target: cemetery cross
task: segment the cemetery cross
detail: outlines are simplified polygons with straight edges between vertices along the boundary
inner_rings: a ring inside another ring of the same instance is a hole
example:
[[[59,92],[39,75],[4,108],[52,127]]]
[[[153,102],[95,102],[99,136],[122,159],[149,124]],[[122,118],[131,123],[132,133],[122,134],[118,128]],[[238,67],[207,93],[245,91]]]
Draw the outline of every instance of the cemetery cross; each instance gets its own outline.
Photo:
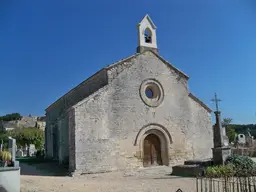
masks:
[[[215,98],[210,100],[214,102],[215,102],[216,106],[216,111],[219,111],[219,102],[222,100],[218,99],[216,92],[215,94],[214,97]]]

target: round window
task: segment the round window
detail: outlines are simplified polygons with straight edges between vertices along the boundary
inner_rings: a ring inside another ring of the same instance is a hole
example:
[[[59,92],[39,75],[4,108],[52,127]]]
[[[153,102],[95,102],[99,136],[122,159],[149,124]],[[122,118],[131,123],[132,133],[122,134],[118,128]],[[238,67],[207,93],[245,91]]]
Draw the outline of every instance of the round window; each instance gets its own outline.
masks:
[[[154,79],[147,79],[149,80],[145,80],[141,85],[140,90],[140,94],[141,98],[144,102],[147,105],[151,107],[156,107],[160,105],[163,100],[163,98],[164,94],[163,89],[160,83]]]

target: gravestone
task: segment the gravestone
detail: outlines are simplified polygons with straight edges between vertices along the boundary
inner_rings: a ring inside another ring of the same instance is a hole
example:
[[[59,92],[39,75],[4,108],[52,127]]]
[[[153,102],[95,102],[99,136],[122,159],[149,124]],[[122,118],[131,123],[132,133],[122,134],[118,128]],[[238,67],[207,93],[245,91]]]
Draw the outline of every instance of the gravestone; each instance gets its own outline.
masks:
[[[16,150],[17,146],[16,143],[16,139],[9,137],[8,138],[8,150],[11,154],[12,156],[12,160],[14,167],[15,167],[19,166],[19,162],[17,161],[16,160]]]
[[[28,152],[28,147],[26,143],[23,149],[23,155],[25,156],[29,156],[29,152],[28,154],[29,150]]]
[[[16,156],[19,157],[23,157],[23,152],[20,148],[18,151],[17,149]]]
[[[228,138],[223,135],[223,130],[221,120],[221,112],[219,111],[215,111],[216,120],[216,124],[214,126],[214,131],[213,129],[214,137],[214,148],[212,148],[213,156],[213,160],[214,164],[219,165],[224,165],[225,162],[230,155],[231,157],[231,149],[227,143]]]
[[[246,144],[246,136],[243,134],[238,134],[237,137],[237,143],[240,144]]]
[[[29,156],[31,156],[35,155],[36,151],[35,145],[34,144],[30,144],[29,147]]]
[[[12,157],[12,158],[13,163],[16,159],[16,139],[14,139],[10,137],[8,139],[8,151],[11,153]]]

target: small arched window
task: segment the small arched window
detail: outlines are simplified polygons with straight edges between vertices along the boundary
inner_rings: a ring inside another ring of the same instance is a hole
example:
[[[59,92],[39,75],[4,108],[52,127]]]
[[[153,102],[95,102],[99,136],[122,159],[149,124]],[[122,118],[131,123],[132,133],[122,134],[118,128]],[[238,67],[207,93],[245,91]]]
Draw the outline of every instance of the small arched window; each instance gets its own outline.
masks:
[[[148,28],[146,28],[144,32],[144,36],[146,44],[147,43],[152,43],[152,33],[150,29]]]

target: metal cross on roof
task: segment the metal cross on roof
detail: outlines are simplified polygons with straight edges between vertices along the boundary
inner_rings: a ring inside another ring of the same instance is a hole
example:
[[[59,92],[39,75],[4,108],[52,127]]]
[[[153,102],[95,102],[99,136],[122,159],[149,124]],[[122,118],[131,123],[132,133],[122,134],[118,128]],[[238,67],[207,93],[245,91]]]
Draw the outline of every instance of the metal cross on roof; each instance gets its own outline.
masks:
[[[219,111],[219,105],[218,105],[221,100],[219,99],[218,98],[216,93],[215,92],[214,99],[210,100],[213,101],[216,105],[216,111]]]

